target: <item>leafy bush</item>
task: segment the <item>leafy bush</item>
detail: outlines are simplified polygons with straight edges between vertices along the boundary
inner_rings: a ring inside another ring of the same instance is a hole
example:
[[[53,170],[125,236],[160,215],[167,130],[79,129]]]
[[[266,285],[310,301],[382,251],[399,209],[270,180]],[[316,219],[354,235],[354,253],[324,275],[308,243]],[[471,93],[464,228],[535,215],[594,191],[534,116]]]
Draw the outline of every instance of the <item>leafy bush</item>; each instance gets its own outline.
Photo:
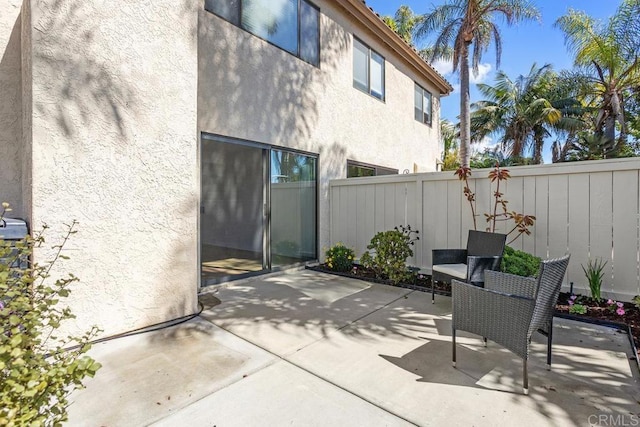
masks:
[[[592,298],[599,302],[601,299],[601,292],[602,280],[604,273],[604,268],[606,264],[606,261],[603,262],[602,259],[598,259],[594,260],[589,259],[588,264],[586,269],[583,264],[581,266],[583,270],[588,281],[589,286]]]
[[[372,269],[379,278],[388,279],[393,283],[399,283],[408,279],[410,275],[406,263],[407,258],[413,256],[413,251],[411,248],[415,241],[419,239],[417,230],[412,230],[410,226],[405,227],[401,225],[391,230],[377,233],[371,240],[366,252],[361,256],[361,263],[364,267]]]
[[[55,246],[56,254],[53,260],[43,265],[29,265],[22,270],[16,261],[29,258],[34,248],[44,244],[43,234],[17,242],[0,241],[0,425],[59,425],[67,419],[68,396],[74,389],[82,388],[82,379],[87,376],[93,376],[101,365],[85,354],[90,348],[89,342],[99,332],[95,327],[80,337],[70,336],[66,338],[57,336],[56,332],[63,321],[74,318],[69,308],[58,308],[59,299],[69,296],[69,286],[78,280],[73,274],[52,282],[49,275],[54,264],[59,260],[67,258],[60,251],[74,231],[75,222],[69,225],[62,244]],[[8,209],[6,202],[0,215],[0,221]],[[74,350],[64,350],[73,345]]]
[[[345,246],[339,242],[325,252],[326,260],[326,264],[329,269],[339,272],[346,272],[351,270],[353,266],[353,261],[355,256],[355,252],[352,249]]]
[[[640,295],[636,295],[632,300],[632,302],[638,310],[639,308],[640,310]]]
[[[527,277],[537,277],[541,258],[537,257],[526,252],[514,249],[510,246],[506,246],[504,252],[501,267],[501,271],[507,273]]]

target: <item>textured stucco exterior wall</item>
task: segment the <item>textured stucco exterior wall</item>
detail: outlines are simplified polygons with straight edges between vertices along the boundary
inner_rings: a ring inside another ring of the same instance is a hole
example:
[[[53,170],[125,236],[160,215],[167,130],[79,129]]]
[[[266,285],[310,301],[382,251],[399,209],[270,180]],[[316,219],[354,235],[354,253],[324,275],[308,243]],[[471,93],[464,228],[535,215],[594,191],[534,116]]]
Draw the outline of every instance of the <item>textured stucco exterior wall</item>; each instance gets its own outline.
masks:
[[[196,2],[171,0],[123,1],[114,6],[112,1],[50,0],[27,0],[31,8],[32,116],[32,218],[35,229],[45,221],[49,226],[48,239],[52,244],[59,242],[65,224],[75,219],[80,225],[64,251],[71,259],[60,263],[53,275],[71,272],[80,278],[69,301],[77,318],[75,326],[82,328],[95,323],[108,335],[196,312],[198,275],[197,256],[197,229],[198,197],[196,107],[197,77]],[[36,260],[48,260],[54,252],[44,248],[36,254]]]
[[[434,86],[410,70],[367,29],[347,20],[332,2],[318,1],[317,5],[321,8],[321,67],[316,68],[203,10],[199,11],[199,68],[198,127],[200,131],[319,153],[319,248],[329,245],[329,214],[328,183],[330,179],[346,177],[346,163],[347,159],[414,172],[414,163],[423,171],[435,170],[439,135],[439,96]],[[361,40],[385,57],[386,101],[382,102],[354,88],[352,70],[352,37],[354,33]],[[434,119],[431,127],[414,120],[414,80],[434,94]]]
[[[22,189],[22,97],[21,70],[21,22],[20,15],[22,0],[0,0],[0,201],[5,201],[11,203],[13,210],[10,215],[18,217],[24,216]]]

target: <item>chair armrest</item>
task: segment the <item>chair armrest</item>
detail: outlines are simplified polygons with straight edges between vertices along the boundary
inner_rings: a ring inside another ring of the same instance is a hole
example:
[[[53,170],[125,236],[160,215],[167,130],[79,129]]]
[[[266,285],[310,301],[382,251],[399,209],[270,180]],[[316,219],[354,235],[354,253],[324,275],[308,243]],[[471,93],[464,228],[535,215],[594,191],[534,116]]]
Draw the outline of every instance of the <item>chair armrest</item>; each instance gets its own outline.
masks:
[[[474,283],[483,282],[485,281],[485,270],[499,270],[502,257],[500,256],[468,256],[466,261],[467,267],[467,276],[468,282]]]
[[[535,296],[537,285],[537,279],[530,277],[525,277],[494,271],[485,271],[485,288],[503,293],[522,296],[528,298],[534,298]]]
[[[535,305],[535,300],[515,295],[506,294],[467,284],[456,280],[452,280],[452,326],[454,330],[464,330],[487,338],[505,347],[524,358],[527,356],[528,333]]]
[[[467,249],[433,249],[432,252],[433,258],[432,265],[449,264],[461,264],[466,263],[467,257]]]

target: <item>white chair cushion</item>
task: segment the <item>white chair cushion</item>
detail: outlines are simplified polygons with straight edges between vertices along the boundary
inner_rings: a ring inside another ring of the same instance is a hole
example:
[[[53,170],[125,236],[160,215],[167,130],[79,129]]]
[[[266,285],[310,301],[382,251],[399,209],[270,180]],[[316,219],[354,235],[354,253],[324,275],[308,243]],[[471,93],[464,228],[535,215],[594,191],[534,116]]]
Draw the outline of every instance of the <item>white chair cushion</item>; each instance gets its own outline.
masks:
[[[447,275],[465,280],[467,275],[467,264],[442,264],[433,266],[433,271],[437,271],[441,273],[447,274]]]

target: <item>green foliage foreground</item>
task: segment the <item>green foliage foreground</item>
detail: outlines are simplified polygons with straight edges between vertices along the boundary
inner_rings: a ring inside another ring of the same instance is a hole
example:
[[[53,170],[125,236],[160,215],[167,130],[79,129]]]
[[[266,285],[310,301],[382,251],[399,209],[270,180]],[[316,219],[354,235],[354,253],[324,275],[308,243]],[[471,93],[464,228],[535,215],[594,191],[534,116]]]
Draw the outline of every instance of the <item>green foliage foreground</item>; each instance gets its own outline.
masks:
[[[56,253],[53,260],[42,265],[32,265],[28,263],[26,268],[20,268],[19,260],[27,261],[35,248],[45,243],[42,232],[34,238],[28,237],[23,241],[11,242],[0,239],[0,426],[23,426],[59,425],[67,419],[68,397],[73,390],[83,388],[82,379],[88,376],[93,377],[101,365],[85,354],[91,348],[89,343],[99,331],[95,326],[82,336],[59,337],[56,332],[64,321],[75,317],[68,307],[59,308],[60,299],[69,296],[69,286],[78,279],[72,275],[54,281],[49,277],[53,265],[66,257],[60,253],[68,238],[74,233],[75,222],[69,225],[61,245],[54,246]],[[5,203],[0,211],[0,222],[9,205]]]
[[[391,230],[376,233],[367,246],[368,251],[363,254],[360,261],[363,266],[374,271],[377,277],[390,280],[394,284],[400,283],[408,279],[410,275],[406,263],[407,258],[413,256],[413,252],[412,247],[415,241],[419,239],[417,230],[412,230],[410,225],[405,226],[401,225]]]
[[[525,277],[537,277],[541,260],[542,259],[526,252],[514,249],[510,246],[506,246],[504,251],[502,263],[501,267],[501,271],[507,273]]]
[[[341,272],[347,272],[351,270],[353,266],[353,261],[355,257],[355,254],[354,250],[345,246],[340,241],[337,244],[328,249],[325,253],[327,266],[334,271]]]

